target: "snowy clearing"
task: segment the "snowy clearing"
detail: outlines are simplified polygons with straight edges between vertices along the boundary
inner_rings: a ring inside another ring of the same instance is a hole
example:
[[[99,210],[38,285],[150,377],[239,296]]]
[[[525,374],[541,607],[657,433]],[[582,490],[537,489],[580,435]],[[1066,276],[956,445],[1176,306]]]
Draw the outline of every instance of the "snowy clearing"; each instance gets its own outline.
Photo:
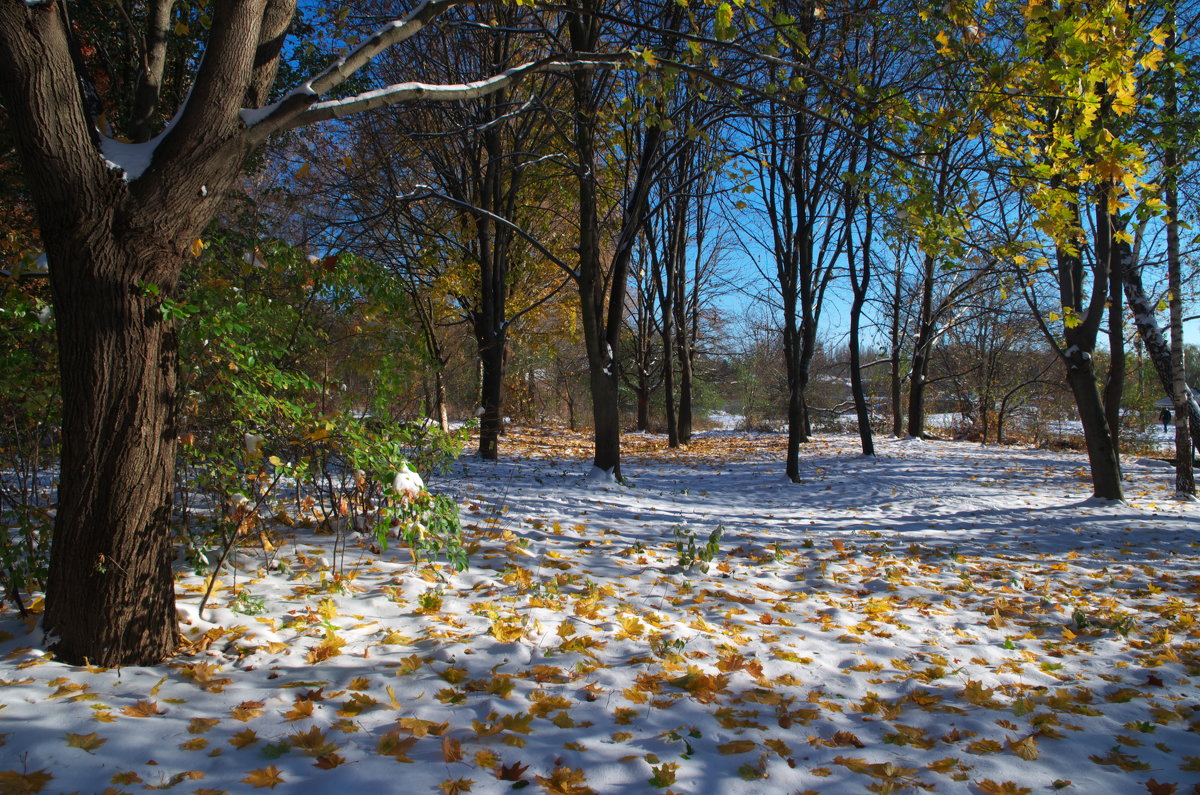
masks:
[[[1092,502],[1082,455],[944,442],[880,440],[878,460],[862,459],[851,437],[822,437],[804,448],[804,484],[789,484],[783,476],[781,437],[717,432],[676,453],[653,434],[627,437],[626,488],[588,478],[589,440],[562,430],[510,429],[498,464],[467,459],[433,488],[458,492],[472,552],[470,569],[445,580],[415,569],[405,548],[374,552],[355,539],[342,562],[329,535],[281,526],[273,541],[287,572],[267,571],[259,548],[243,550],[202,621],[196,613],[205,579],[181,570],[177,589],[188,649],[164,667],[108,670],[69,667],[47,659],[40,636],[9,609],[0,621],[0,790],[17,792],[216,791],[506,792],[525,783],[550,793],[1039,792],[1187,792],[1200,783],[1200,605],[1200,507],[1172,502],[1172,470],[1155,460],[1127,461],[1129,505]],[[682,567],[676,541],[694,537],[697,559],[719,525],[711,566]]]

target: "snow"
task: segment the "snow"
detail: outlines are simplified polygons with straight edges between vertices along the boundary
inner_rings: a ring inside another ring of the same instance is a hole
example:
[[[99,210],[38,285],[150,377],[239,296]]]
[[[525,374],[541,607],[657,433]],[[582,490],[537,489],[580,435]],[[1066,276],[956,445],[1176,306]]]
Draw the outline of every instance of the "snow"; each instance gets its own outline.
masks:
[[[278,781],[288,792],[509,792],[520,779],[556,792],[852,793],[869,791],[998,792],[1134,792],[1153,779],[1187,792],[1200,782],[1200,726],[1199,506],[1172,501],[1173,475],[1155,464],[1126,461],[1128,504],[1092,501],[1082,454],[945,442],[877,439],[878,460],[863,460],[853,437],[820,437],[803,447],[805,484],[783,478],[783,436],[721,432],[697,434],[686,452],[669,450],[662,435],[628,436],[622,467],[637,485],[595,487],[585,435],[513,426],[505,436],[499,463],[463,458],[453,476],[433,485],[458,496],[472,558],[463,573],[422,571],[396,544],[381,552],[298,525],[272,531],[285,573],[270,568],[257,545],[241,549],[201,620],[197,611],[205,579],[181,568],[176,582],[186,650],[162,667],[110,670],[62,665],[47,655],[40,631],[7,608],[0,615],[0,779],[16,790],[40,773],[49,793],[169,785],[243,792]],[[682,566],[675,539],[690,529],[699,547],[718,524],[725,529],[709,568]],[[329,567],[339,543],[349,544],[339,589]],[[234,612],[261,601],[261,615]]]
[[[424,482],[419,474],[410,467],[408,463],[404,463],[394,477],[393,484],[393,489],[398,493],[403,493],[413,496],[420,494],[425,488]]]
[[[110,168],[124,171],[125,180],[131,182],[139,178],[151,164],[154,153],[164,135],[160,135],[150,140],[142,143],[128,143],[101,136],[101,150]]]

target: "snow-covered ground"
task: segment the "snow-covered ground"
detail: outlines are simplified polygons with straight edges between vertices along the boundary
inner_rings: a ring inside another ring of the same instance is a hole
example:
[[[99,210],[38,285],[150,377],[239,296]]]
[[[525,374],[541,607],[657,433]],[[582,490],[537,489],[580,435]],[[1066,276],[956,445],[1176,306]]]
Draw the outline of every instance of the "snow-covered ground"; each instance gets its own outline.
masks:
[[[719,432],[698,436],[686,451],[667,451],[663,436],[629,437],[623,488],[588,481],[588,438],[565,432],[512,428],[497,463],[468,460],[437,487],[458,492],[473,549],[471,569],[440,581],[395,547],[377,555],[359,544],[334,572],[333,537],[282,527],[275,542],[288,573],[261,569],[261,553],[247,550],[204,621],[196,615],[203,579],[181,571],[177,590],[188,650],[162,667],[103,670],[64,666],[44,654],[40,636],[10,610],[0,615],[0,792],[142,791],[174,784],[177,791],[408,792],[505,792],[522,781],[546,792],[833,793],[924,791],[967,793],[1191,791],[1200,781],[1200,508],[1171,501],[1172,472],[1154,460],[1126,462],[1129,504],[1092,501],[1082,455],[932,441],[880,440],[877,460],[859,457],[853,437],[821,437],[804,448],[803,484],[784,479],[780,437]],[[722,532],[709,569],[681,567],[675,539],[693,534],[700,549],[719,526]],[[232,612],[237,590],[264,609],[258,616]]]

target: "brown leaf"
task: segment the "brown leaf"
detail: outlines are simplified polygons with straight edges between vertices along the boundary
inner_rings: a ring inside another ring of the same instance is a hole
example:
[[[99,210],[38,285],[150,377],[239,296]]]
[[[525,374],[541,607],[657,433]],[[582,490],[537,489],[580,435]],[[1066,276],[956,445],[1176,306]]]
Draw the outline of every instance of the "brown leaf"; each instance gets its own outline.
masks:
[[[523,780],[524,773],[528,770],[528,766],[519,762],[515,762],[510,765],[502,765],[495,772],[496,777],[501,780],[510,781],[519,781]]]
[[[318,757],[313,766],[326,770],[336,768],[347,760],[336,753],[330,753],[325,755]]]
[[[979,790],[986,795],[1027,795],[1031,792],[1030,788],[1025,787],[1021,787],[1012,782],[997,783],[989,779],[986,779],[975,783]]]
[[[724,755],[730,755],[750,752],[756,748],[757,742],[750,740],[736,740],[724,744],[718,745],[717,750]]]
[[[463,757],[463,753],[460,740],[450,736],[444,736],[441,744],[443,759],[445,763],[449,763],[461,761]]]
[[[854,747],[860,749],[865,747],[864,743],[853,733],[844,729],[835,733],[831,739],[831,743],[835,746],[844,746]]]
[[[1173,783],[1159,782],[1153,778],[1145,783],[1146,788],[1149,795],[1172,795],[1177,791],[1178,785]]]
[[[125,707],[121,712],[129,717],[144,718],[162,714],[164,713],[158,707],[157,702],[141,700],[134,705]]]
[[[460,795],[460,793],[467,793],[471,792],[473,781],[469,779],[460,779],[454,780],[448,780],[443,782],[439,785],[439,789],[446,795]]]

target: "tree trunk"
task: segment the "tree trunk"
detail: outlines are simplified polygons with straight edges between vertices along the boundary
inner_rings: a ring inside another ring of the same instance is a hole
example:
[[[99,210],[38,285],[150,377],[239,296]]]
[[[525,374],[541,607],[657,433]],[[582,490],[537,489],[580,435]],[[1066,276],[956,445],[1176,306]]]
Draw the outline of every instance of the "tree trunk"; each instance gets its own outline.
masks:
[[[66,663],[105,666],[156,664],[174,652],[177,642],[170,528],[176,444],[173,411],[176,380],[176,346],[173,332],[162,318],[158,307],[175,285],[159,283],[160,295],[136,288],[136,274],[160,271],[163,262],[146,263],[144,251],[134,255],[112,243],[89,243],[48,239],[58,267],[51,271],[56,307],[63,400],[61,482],[46,595],[45,630],[57,639],[54,651]],[[149,252],[152,258],[171,256],[162,250]]]
[[[926,381],[932,350],[935,327],[933,316],[933,290],[935,259],[927,254],[924,260],[920,313],[917,339],[914,348],[910,379],[910,386],[908,412],[908,436],[920,438],[924,436]]]
[[[1122,501],[1123,495],[1117,451],[1113,443],[1096,379],[1091,357],[1077,349],[1067,359],[1067,380],[1075,399],[1084,433],[1095,497]]]
[[[1154,304],[1144,291],[1140,274],[1136,267],[1129,245],[1122,243],[1118,254],[1124,277],[1123,283],[1127,300],[1132,311],[1136,327],[1157,374],[1165,395],[1176,399],[1174,369],[1172,365],[1171,345],[1157,323]],[[1183,411],[1178,413],[1186,416],[1193,449],[1200,452],[1200,403],[1194,390],[1186,389],[1182,393]]]
[[[1112,438],[1112,444],[1120,461],[1121,408],[1125,378],[1124,307],[1121,268],[1117,260],[1119,248],[1114,236],[1118,231],[1118,219],[1107,212],[1108,194],[1111,188],[1107,186],[1101,193],[1096,211],[1097,225],[1097,255],[1100,266],[1105,268],[1109,274],[1108,316],[1110,357],[1103,395],[1106,418]]]
[[[1170,325],[1171,333],[1170,370],[1172,374],[1171,393],[1174,404],[1176,471],[1176,495],[1182,499],[1195,498],[1196,492],[1192,446],[1188,431],[1190,424],[1193,437],[1200,432],[1200,425],[1191,414],[1196,402],[1191,400],[1185,377],[1185,364],[1183,342],[1183,307],[1178,214],[1178,137],[1179,133],[1177,75],[1173,68],[1168,73],[1167,97],[1165,112],[1169,126],[1164,155],[1166,179],[1168,274],[1168,288],[1170,295]],[[1172,2],[1169,7],[1170,27],[1166,50],[1174,58],[1177,47],[1176,9]]]
[[[481,403],[479,457],[486,460],[498,460],[498,441],[502,431],[502,419],[501,415],[504,368],[503,364],[505,343],[502,335],[494,335],[479,351],[481,370]]]
[[[903,436],[903,419],[904,415],[902,402],[903,398],[902,381],[900,368],[901,362],[900,323],[901,307],[900,305],[903,273],[900,262],[900,258],[897,254],[893,286],[890,331],[890,355],[889,360],[892,418],[892,434],[896,439]]]

